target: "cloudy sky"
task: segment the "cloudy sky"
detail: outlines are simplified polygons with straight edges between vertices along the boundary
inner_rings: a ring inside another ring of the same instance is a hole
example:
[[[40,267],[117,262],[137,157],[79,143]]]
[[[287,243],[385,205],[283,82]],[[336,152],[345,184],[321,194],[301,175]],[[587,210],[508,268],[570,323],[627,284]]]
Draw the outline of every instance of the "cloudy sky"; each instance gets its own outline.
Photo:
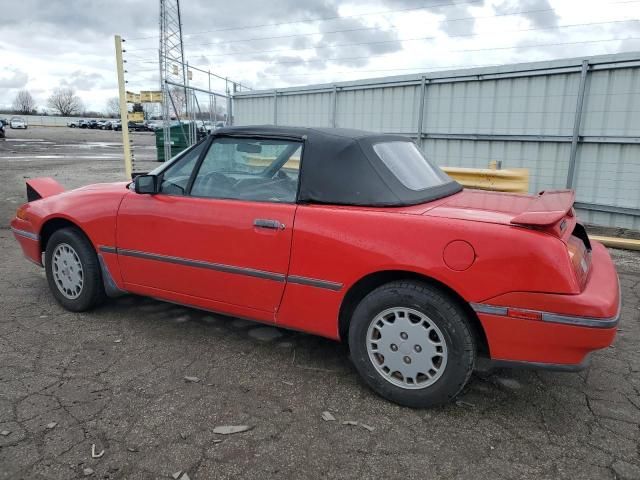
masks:
[[[640,0],[232,0],[181,0],[185,55],[190,64],[239,81],[255,89],[271,88],[440,70],[632,51],[640,51]],[[52,88],[71,85],[89,108],[102,111],[108,98],[117,95],[113,35],[120,34],[126,39],[127,77],[130,90],[156,89],[158,85],[158,33],[159,0],[21,0],[4,7],[0,16],[0,107],[10,107],[17,90],[24,89],[31,91],[41,111]],[[207,77],[196,72],[193,82],[207,88]],[[220,91],[225,87],[218,81],[212,87]]]

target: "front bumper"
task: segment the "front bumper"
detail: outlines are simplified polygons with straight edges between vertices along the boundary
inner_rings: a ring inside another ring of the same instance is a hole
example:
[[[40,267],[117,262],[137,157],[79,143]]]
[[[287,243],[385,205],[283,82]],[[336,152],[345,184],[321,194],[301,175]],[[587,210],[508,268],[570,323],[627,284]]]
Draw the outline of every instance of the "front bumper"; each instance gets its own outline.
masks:
[[[40,246],[40,237],[38,234],[31,231],[32,227],[28,222],[16,218],[15,217],[11,223],[11,229],[16,239],[20,245],[26,258],[40,266],[42,266],[42,252]]]
[[[515,292],[497,297],[480,304],[472,304],[484,329],[488,342],[491,359],[500,362],[529,362],[542,369],[546,364],[551,368],[567,366],[579,369],[590,352],[610,346],[615,338],[621,310],[621,300],[618,280],[614,265],[605,247],[593,241],[592,266],[588,282],[583,291],[576,295],[566,295],[524,292]]]

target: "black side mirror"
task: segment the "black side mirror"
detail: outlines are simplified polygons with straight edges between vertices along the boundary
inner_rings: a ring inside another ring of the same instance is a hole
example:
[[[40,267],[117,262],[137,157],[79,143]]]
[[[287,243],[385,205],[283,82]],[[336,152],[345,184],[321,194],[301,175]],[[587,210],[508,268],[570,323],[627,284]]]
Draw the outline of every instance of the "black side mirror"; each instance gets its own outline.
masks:
[[[134,191],[139,194],[154,194],[158,193],[159,188],[158,181],[158,177],[155,175],[150,175],[146,174],[135,177],[134,182]]]

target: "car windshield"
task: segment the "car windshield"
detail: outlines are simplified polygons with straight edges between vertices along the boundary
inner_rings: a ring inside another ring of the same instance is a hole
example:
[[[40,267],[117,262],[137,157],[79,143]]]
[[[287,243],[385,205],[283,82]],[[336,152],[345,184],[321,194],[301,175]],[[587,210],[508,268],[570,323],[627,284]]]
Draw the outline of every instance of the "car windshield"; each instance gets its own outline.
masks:
[[[375,152],[384,164],[399,181],[406,187],[414,191],[418,191],[445,184],[451,182],[451,178],[446,175],[440,168],[428,161],[425,155],[413,142],[407,141],[392,141],[377,143],[373,146]]]

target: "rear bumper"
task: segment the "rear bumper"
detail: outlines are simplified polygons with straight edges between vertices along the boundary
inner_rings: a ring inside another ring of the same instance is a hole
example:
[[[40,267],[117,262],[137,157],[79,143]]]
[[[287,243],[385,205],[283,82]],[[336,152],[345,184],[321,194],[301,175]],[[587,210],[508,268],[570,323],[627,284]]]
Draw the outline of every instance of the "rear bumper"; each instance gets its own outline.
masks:
[[[610,346],[615,338],[621,310],[621,300],[618,280],[614,265],[605,247],[594,241],[592,256],[592,265],[589,279],[582,293],[575,295],[566,295],[524,292],[515,292],[491,299],[488,303],[472,304],[484,328],[489,345],[491,359],[498,362],[525,362],[536,368],[544,368],[581,369],[590,352]]]

